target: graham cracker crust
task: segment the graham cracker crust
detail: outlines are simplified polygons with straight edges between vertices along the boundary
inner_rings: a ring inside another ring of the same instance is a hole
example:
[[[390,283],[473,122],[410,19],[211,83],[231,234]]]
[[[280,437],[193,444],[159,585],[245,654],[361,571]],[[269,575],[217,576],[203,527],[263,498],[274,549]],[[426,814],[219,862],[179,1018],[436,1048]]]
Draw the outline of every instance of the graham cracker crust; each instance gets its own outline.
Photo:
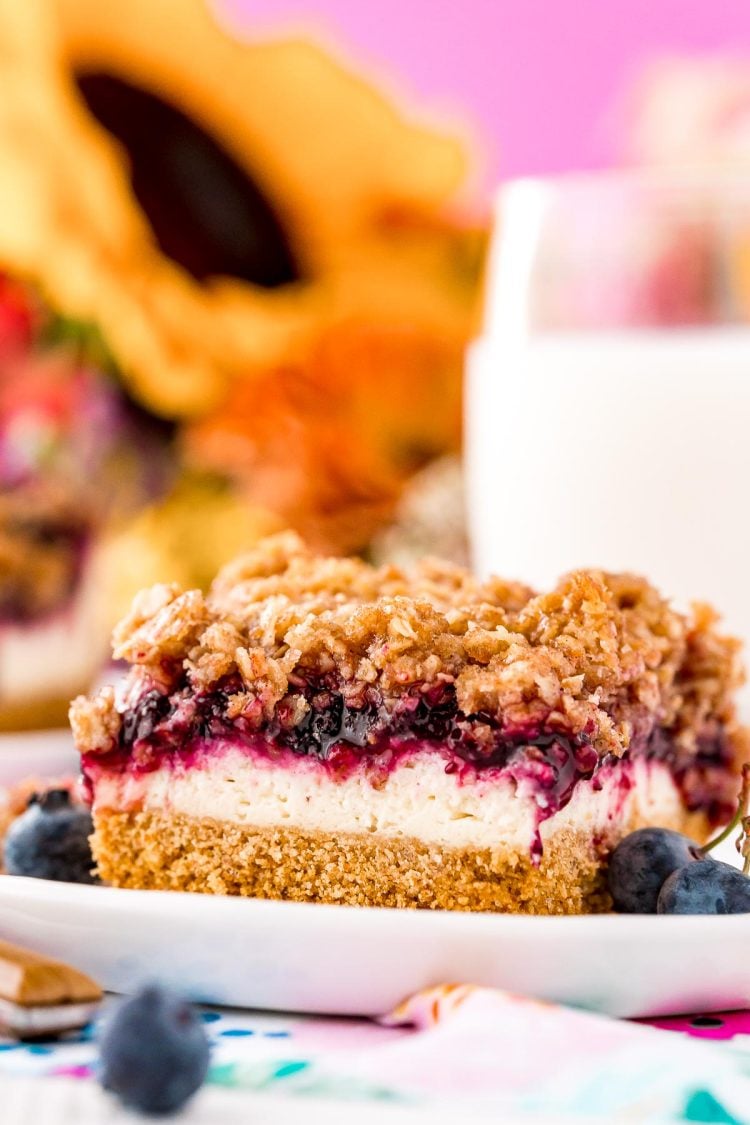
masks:
[[[606,887],[607,854],[621,837],[643,823],[636,812],[627,824],[618,822],[607,839],[592,840],[590,831],[561,828],[546,844],[540,867],[534,867],[528,856],[487,850],[455,849],[414,839],[298,831],[291,828],[258,828],[213,820],[145,811],[128,813],[97,810],[92,846],[103,881],[118,887],[187,891],[317,903],[529,914],[573,914],[607,912],[612,906]],[[704,815],[684,813],[667,826],[704,840],[708,828]]]

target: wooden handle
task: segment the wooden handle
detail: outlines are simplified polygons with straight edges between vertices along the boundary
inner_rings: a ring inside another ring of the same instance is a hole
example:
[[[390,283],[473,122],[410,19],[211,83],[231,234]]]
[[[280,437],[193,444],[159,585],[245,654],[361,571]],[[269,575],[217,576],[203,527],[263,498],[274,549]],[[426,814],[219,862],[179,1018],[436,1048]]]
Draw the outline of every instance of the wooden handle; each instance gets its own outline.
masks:
[[[68,965],[28,950],[0,941],[0,997],[23,1006],[45,1006],[98,1001],[102,996],[102,990],[93,980]]]

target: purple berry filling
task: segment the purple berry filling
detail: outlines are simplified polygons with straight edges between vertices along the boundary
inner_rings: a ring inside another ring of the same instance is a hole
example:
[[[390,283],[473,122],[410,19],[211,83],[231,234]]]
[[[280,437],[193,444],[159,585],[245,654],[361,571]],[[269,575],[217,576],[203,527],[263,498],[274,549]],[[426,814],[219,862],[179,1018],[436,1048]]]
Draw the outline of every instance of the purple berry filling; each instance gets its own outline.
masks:
[[[670,768],[689,811],[703,811],[713,825],[726,824],[732,817],[736,804],[737,778],[733,766],[734,756],[725,731],[719,722],[708,723],[697,739],[697,752],[688,755],[677,746],[667,730],[657,727],[648,739],[644,752],[650,759],[664,763]]]
[[[373,690],[357,707],[349,705],[339,691],[307,685],[303,692],[309,707],[301,721],[295,724],[290,720],[291,705],[283,700],[277,707],[272,721],[260,728],[241,716],[231,719],[227,715],[233,684],[222,690],[197,696],[185,691],[168,696],[151,689],[124,715],[116,754],[134,755],[142,770],[157,768],[166,755],[179,754],[203,739],[229,739],[240,745],[244,740],[256,747],[260,741],[302,757],[313,757],[339,770],[355,767],[358,763],[383,759],[383,754],[417,742],[438,747],[448,756],[448,773],[465,764],[478,771],[518,764],[519,756],[529,760],[535,773],[551,771],[550,786],[565,801],[579,776],[592,776],[599,762],[587,734],[572,735],[563,731],[536,729],[504,731],[495,719],[485,714],[463,714],[458,707],[452,687],[445,685],[426,695],[407,695],[390,711]]]
[[[344,776],[364,766],[381,775],[394,768],[404,756],[424,749],[441,754],[447,773],[458,774],[459,781],[481,775],[510,777],[535,795],[542,821],[566,805],[579,781],[590,779],[597,788],[602,767],[616,766],[615,758],[600,759],[588,735],[536,725],[508,727],[486,713],[464,714],[459,708],[452,685],[445,685],[409,694],[387,707],[375,688],[365,687],[352,704],[333,684],[307,683],[298,685],[308,707],[301,721],[291,720],[297,709],[289,696],[277,705],[271,723],[259,723],[257,715],[230,716],[230,701],[241,686],[229,681],[219,690],[195,696],[187,686],[169,695],[151,689],[124,714],[118,744],[109,753],[84,756],[83,770],[144,773],[168,764],[186,764],[208,753],[214,741],[281,759],[286,755],[315,759],[337,776]],[[668,764],[689,808],[703,810],[718,823],[733,806],[730,749],[719,725],[702,736],[698,756],[681,753],[668,731],[656,729],[639,737],[624,759],[647,758]],[[625,790],[630,786],[630,770],[622,771]]]

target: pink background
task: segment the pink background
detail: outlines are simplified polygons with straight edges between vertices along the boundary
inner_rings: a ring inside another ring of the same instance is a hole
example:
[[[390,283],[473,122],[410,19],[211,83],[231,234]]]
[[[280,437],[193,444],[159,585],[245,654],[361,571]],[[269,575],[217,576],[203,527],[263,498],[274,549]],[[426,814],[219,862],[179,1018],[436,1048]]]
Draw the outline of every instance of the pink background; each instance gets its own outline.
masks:
[[[750,0],[214,0],[215,6],[239,28],[268,30],[314,27],[319,35],[348,49],[377,72],[387,72],[437,111],[462,109],[477,124],[490,150],[486,180],[522,173],[602,166],[617,158],[623,92],[642,64],[665,53],[736,51],[750,48]]]

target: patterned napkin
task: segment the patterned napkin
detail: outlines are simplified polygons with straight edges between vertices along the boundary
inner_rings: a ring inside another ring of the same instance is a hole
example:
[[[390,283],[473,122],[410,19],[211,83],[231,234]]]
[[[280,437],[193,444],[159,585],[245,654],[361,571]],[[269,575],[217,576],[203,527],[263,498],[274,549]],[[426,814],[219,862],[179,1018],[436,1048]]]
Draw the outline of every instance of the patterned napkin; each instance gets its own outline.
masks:
[[[295,1095],[301,1097],[379,1103],[386,1121],[389,1107],[456,1108],[465,1118],[493,1111],[516,1120],[552,1114],[559,1119],[655,1122],[713,1122],[750,1124],[750,1013],[653,1021],[621,1021],[467,985],[446,985],[419,993],[377,1023],[365,1020],[273,1015],[262,1013],[205,1010],[202,1015],[213,1046],[209,1083],[237,1091]],[[92,1028],[63,1041],[22,1045],[0,1039],[0,1077],[68,1077],[91,1080],[97,1059]]]

